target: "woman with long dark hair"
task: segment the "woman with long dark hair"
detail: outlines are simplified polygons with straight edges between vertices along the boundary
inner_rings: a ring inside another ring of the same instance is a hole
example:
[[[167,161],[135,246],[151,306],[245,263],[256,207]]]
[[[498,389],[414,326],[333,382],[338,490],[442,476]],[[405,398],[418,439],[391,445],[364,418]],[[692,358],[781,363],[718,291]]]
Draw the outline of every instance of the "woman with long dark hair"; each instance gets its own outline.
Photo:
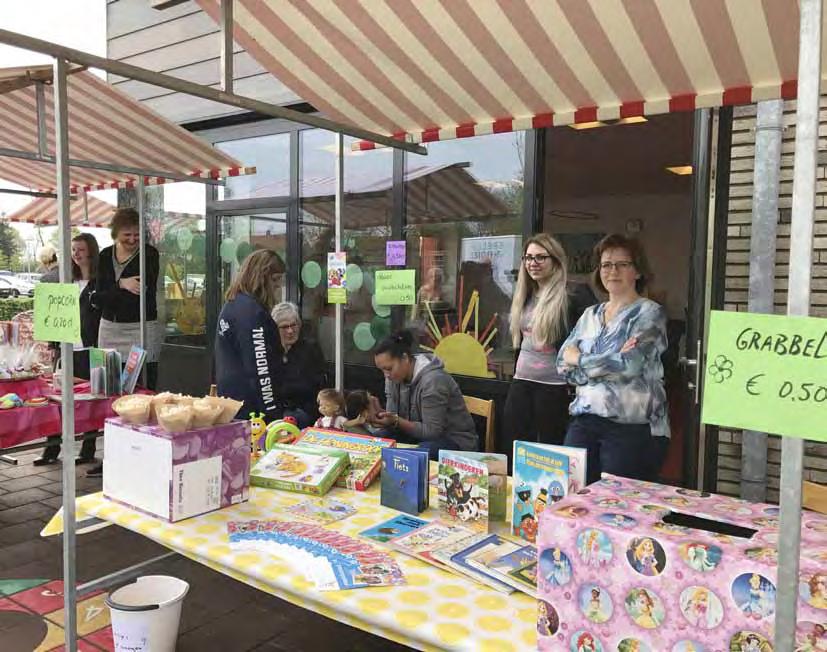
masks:
[[[91,296],[94,290],[97,276],[99,257],[99,249],[96,239],[91,234],[81,233],[73,238],[71,246],[72,264],[72,279],[79,287],[80,297],[79,301],[81,325],[81,342],[74,345],[77,354],[73,356],[74,368],[74,375],[80,378],[89,379],[89,355],[88,348],[97,346],[101,312],[91,303]],[[60,436],[48,437],[48,444],[41,457],[34,460],[33,464],[39,466],[54,463],[57,459],[60,452]],[[91,437],[83,440],[77,463],[92,463],[95,458],[96,440]]]

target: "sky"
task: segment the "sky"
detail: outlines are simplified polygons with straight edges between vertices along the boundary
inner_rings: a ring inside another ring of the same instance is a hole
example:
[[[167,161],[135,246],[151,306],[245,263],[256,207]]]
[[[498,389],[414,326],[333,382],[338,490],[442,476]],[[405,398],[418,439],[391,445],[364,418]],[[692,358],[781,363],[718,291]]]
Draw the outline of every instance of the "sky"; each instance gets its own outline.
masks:
[[[25,34],[98,55],[106,55],[106,0],[2,0],[3,9],[0,13],[0,28]],[[52,62],[50,57],[14,48],[0,44],[0,68],[48,64]],[[13,212],[28,203],[28,198],[0,193],[0,214]],[[36,238],[35,228],[30,225],[15,225],[27,243],[33,243]],[[108,231],[99,229],[83,229],[92,231],[103,245],[108,243],[104,234],[108,235]],[[47,242],[53,229],[44,227],[42,236]],[[14,185],[3,179],[0,184],[8,188],[20,188]]]

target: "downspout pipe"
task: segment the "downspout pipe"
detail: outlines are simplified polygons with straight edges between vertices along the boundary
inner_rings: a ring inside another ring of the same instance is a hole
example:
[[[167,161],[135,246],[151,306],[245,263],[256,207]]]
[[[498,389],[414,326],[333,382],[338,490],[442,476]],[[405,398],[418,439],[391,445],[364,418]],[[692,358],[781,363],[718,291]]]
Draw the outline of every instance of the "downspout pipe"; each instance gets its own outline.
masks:
[[[783,100],[760,101],[757,106],[756,135],[754,163],[752,213],[750,240],[748,303],[748,312],[770,314],[774,313],[774,293],[780,164],[783,129]],[[767,494],[767,433],[744,430],[742,442],[741,497],[750,501],[765,502]]]

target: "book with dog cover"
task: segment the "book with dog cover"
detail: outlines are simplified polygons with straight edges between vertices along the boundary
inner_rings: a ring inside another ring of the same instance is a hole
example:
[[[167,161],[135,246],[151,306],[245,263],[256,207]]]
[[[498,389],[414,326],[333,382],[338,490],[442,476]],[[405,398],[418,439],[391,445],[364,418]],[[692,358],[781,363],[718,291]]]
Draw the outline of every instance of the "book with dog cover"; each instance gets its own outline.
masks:
[[[446,522],[464,526],[476,532],[487,533],[489,528],[489,473],[487,464],[471,457],[460,451],[450,451],[442,450],[439,454],[439,463],[438,490],[440,519]]]
[[[502,521],[507,520],[507,509],[508,489],[507,485],[508,471],[508,462],[507,455],[496,453],[463,451],[462,455],[484,464],[488,469],[488,502],[489,521]]]
[[[512,534],[519,536],[531,543],[536,543],[536,538],[540,514],[546,506],[559,501],[569,493],[577,492],[585,486],[586,468],[586,449],[544,444],[515,440],[513,450],[512,512],[511,519]]]

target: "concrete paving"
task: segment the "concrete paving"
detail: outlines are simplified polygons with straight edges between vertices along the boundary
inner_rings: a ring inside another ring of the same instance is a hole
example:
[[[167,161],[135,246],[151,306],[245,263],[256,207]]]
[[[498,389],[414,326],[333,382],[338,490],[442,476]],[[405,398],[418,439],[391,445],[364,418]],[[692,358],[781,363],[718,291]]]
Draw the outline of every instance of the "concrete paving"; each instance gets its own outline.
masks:
[[[295,652],[334,649],[341,652],[401,652],[410,649],[290,604],[177,555],[148,567],[143,573],[169,574],[189,581],[191,588],[184,605],[177,649],[181,652]],[[12,466],[0,463],[0,581],[22,579],[60,579],[62,575],[62,537],[43,538],[38,534],[62,502],[61,464],[38,467],[31,465],[40,451],[19,454],[20,465]],[[164,553],[166,549],[141,536],[117,526],[111,526],[77,537],[77,576],[80,584]],[[4,652],[31,652],[32,626],[24,627],[18,623],[25,615],[5,613],[6,620],[0,619],[0,649]],[[77,467],[77,494],[81,495],[101,490],[101,480],[85,478],[90,465]],[[81,648],[95,650],[93,644]],[[106,645],[90,639],[105,649]]]

